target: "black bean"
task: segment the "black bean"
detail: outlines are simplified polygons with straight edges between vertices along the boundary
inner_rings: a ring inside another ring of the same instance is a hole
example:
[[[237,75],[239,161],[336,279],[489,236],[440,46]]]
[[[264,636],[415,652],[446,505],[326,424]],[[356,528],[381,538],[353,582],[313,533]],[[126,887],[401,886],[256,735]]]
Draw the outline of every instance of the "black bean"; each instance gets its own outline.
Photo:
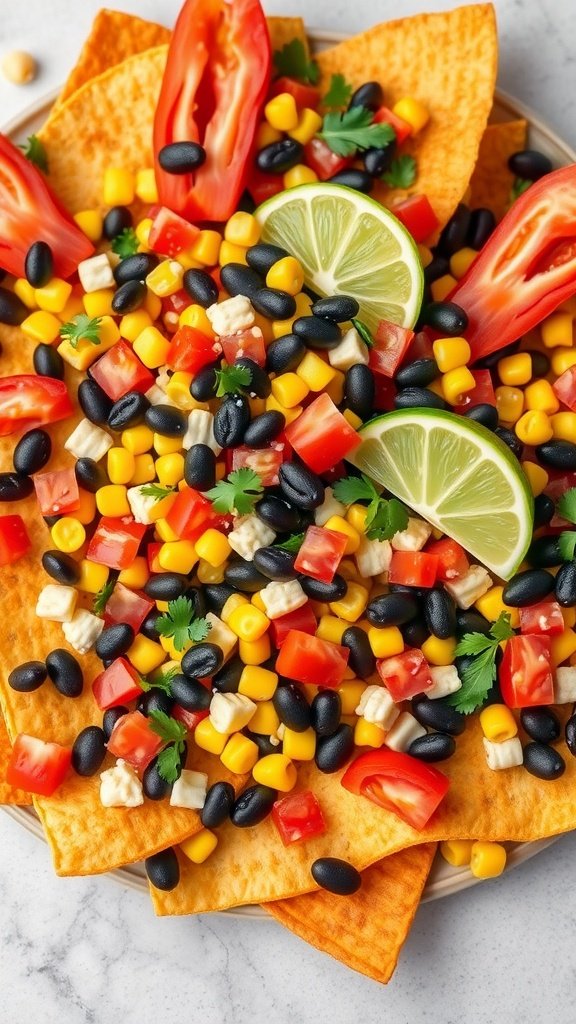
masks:
[[[248,248],[246,255],[247,262],[250,268],[255,271],[264,279],[273,265],[289,255],[287,251],[279,246],[268,243],[259,243]]]
[[[419,614],[417,617],[399,627],[406,645],[412,647],[421,647],[424,642],[429,638],[430,634],[429,630],[425,621]]]
[[[475,250],[480,250],[493,232],[496,226],[496,220],[494,215],[490,209],[486,208],[477,208],[471,211],[470,221],[466,243],[471,248]]]
[[[148,580],[143,589],[145,594],[149,597],[155,600],[166,601],[174,600],[184,595],[188,582],[186,577],[177,573],[171,572],[166,572],[153,575]]]
[[[470,419],[481,424],[491,431],[497,430],[499,420],[497,408],[489,403],[481,403],[468,408],[463,414]]]
[[[92,459],[87,457],[81,457],[75,464],[74,470],[77,481],[80,486],[91,493],[96,493],[97,490],[109,483],[108,477],[103,466]]]
[[[140,627],[140,632],[149,639],[150,639],[158,643],[160,635],[156,627],[160,614],[156,609],[152,609],[147,615]]]
[[[125,206],[114,206],[108,212],[104,218],[103,225],[103,234],[106,239],[112,240],[123,231],[133,226],[133,218],[129,209]]]
[[[235,799],[229,814],[232,824],[237,827],[244,828],[256,825],[263,821],[270,813],[278,795],[277,791],[261,784],[256,784],[245,789],[243,793]]]
[[[41,343],[36,346],[33,355],[33,366],[37,375],[50,377],[60,380],[64,380],[65,368],[64,361],[61,355],[52,345]]]
[[[297,510],[290,504],[273,494],[266,494],[256,505],[254,510],[257,517],[277,533],[292,533],[297,531],[300,525],[300,516]]]
[[[174,699],[179,705],[189,711],[201,711],[208,710],[212,696],[211,691],[196,679],[191,679],[180,673],[171,678],[170,685],[171,692]]]
[[[492,625],[487,619],[478,612],[469,610],[461,610],[457,609],[456,613],[457,627],[457,634],[462,635],[467,633],[478,632],[488,635]]]
[[[254,294],[262,288],[264,283],[260,275],[250,268],[242,264],[230,263],[221,268],[221,277],[222,285],[231,296],[239,295],[244,295],[251,299]]]
[[[443,229],[436,247],[436,251],[445,256],[449,257],[462,248],[465,244],[470,227],[471,215],[470,209],[465,204],[461,203],[457,206],[456,210]]]
[[[536,496],[534,500],[534,531],[542,526],[549,524],[555,512],[555,506],[553,500],[547,495],[543,493]]]
[[[293,323],[292,328],[293,333],[304,341],[309,347],[325,350],[334,348],[342,341],[342,335],[339,326],[332,321],[314,315],[298,317]]]
[[[117,705],[106,710],[103,716],[102,727],[106,741],[108,742],[115,726],[118,721],[125,715],[129,713],[128,707],[121,705]]]
[[[288,138],[266,146],[257,153],[256,163],[259,170],[267,174],[283,174],[298,164],[302,162],[304,150],[302,144],[295,140]]]
[[[223,824],[228,818],[236,798],[233,786],[227,782],[220,781],[215,783],[208,788],[205,801],[201,813],[201,822],[205,828],[216,828]]]
[[[170,847],[145,859],[145,866],[146,874],[151,884],[156,888],[165,891],[170,891],[177,887],[180,880],[180,871],[179,864],[174,848]]]
[[[565,740],[570,753],[574,756],[576,756],[576,714],[573,713],[566,723],[565,728]]]
[[[252,732],[248,728],[242,733],[245,735],[257,746],[260,758],[274,753],[278,753],[279,747],[271,742],[271,738],[269,736]]]
[[[527,553],[526,559],[532,566],[540,568],[551,568],[560,565],[564,561],[559,548],[559,535],[549,535],[538,538],[532,542]]]
[[[47,676],[47,670],[45,664],[40,661],[30,661],[21,664],[12,670],[8,676],[8,683],[13,690],[24,693],[32,692],[38,689],[43,683]]]
[[[433,301],[427,305],[423,311],[423,322],[427,325],[447,336],[460,336],[465,332],[468,325],[468,318],[464,310],[455,303],[447,301]]]
[[[123,315],[134,311],[140,307],[146,299],[147,293],[147,287],[144,281],[133,280],[129,280],[118,287],[112,299],[111,306],[114,313],[118,315]]]
[[[576,446],[573,442],[562,440],[552,440],[536,447],[536,454],[539,460],[546,466],[555,469],[571,472],[576,470]]]
[[[532,379],[545,377],[550,371],[550,359],[545,353],[535,350],[526,350],[529,355],[530,355],[532,363]]]
[[[149,428],[155,432],[166,437],[181,437],[186,433],[188,425],[188,420],[186,414],[181,410],[170,405],[159,404],[149,407],[146,411],[144,419]]]
[[[359,312],[359,306],[358,302],[354,297],[342,294],[318,299],[312,306],[312,311],[313,315],[339,323],[346,322],[357,316]]]
[[[374,376],[369,366],[357,362],[346,371],[344,389],[344,402],[347,407],[364,421],[368,420],[371,416],[373,411],[375,398],[375,385]]]
[[[532,740],[547,744],[559,739],[561,732],[561,727],[559,719],[553,710],[547,707],[527,707],[520,710],[520,721],[523,728]]]
[[[500,349],[477,361],[476,365],[480,368],[484,368],[493,370],[497,370],[497,364],[501,359],[518,352],[520,344],[520,340],[512,342]]]
[[[236,693],[238,689],[240,678],[244,669],[244,664],[239,657],[234,657],[227,662],[223,666],[213,677],[211,681],[212,687],[222,693]]]
[[[211,584],[204,585],[203,590],[207,610],[211,611],[219,615],[230,596],[235,592],[235,588],[225,583]]]
[[[183,285],[185,290],[193,301],[204,308],[207,308],[217,302],[218,298],[218,288],[212,277],[205,271],[198,269],[188,269],[183,276]]]
[[[153,686],[151,689],[144,693],[143,692],[137,700],[136,709],[147,718],[154,712],[159,711],[170,716],[175,703],[173,698],[162,689]]]
[[[316,748],[315,761],[317,768],[324,773],[329,774],[338,771],[350,758],[354,750],[354,732],[351,726],[343,722],[332,735],[318,739]]]
[[[220,647],[215,644],[208,642],[203,642],[197,644],[188,650],[184,655],[182,659],[181,666],[183,673],[191,679],[197,679],[211,676],[221,668],[223,661],[223,653]]]
[[[555,578],[555,595],[558,603],[564,607],[569,607],[576,604],[576,560],[562,564]]]
[[[309,728],[311,723],[310,708],[302,689],[294,683],[285,683],[278,686],[272,698],[275,709],[282,723],[287,727],[297,732],[302,732]]]
[[[21,500],[31,495],[34,489],[34,485],[32,480],[29,476],[15,472],[5,472],[0,474],[0,502],[11,502]]]
[[[342,635],[341,644],[350,650],[349,663],[355,674],[364,680],[375,671],[376,661],[369,642],[367,634],[364,630],[356,626],[349,626]]]
[[[454,601],[445,589],[434,588],[427,591],[423,597],[424,611],[426,622],[431,633],[441,639],[447,639],[454,636],[456,632],[456,607]]]
[[[235,365],[244,367],[249,369],[251,377],[249,388],[250,392],[260,398],[267,398],[271,392],[271,384],[270,379],[266,371],[253,360],[248,357],[243,356],[235,359]]]
[[[207,491],[216,485],[216,457],[212,449],[207,445],[199,443],[192,446],[186,453],[184,465],[184,478],[187,484],[199,491]]]
[[[42,554],[42,564],[45,571],[60,584],[70,586],[77,584],[80,578],[80,570],[79,563],[69,555],[57,550],[48,550]]]
[[[201,368],[195,376],[190,385],[190,392],[195,399],[200,402],[209,401],[215,396],[218,384],[218,380],[216,376],[216,371],[220,368],[218,362],[214,362]]]
[[[529,743],[524,747],[523,758],[523,765],[529,773],[540,779],[549,781],[557,779],[564,773],[566,765],[560,753],[552,747],[543,743],[534,741]]]
[[[395,382],[400,389],[415,387],[420,388],[424,388],[438,378],[440,372],[435,359],[429,358],[422,358],[408,364],[397,371],[395,378]]]
[[[419,603],[416,597],[403,593],[392,593],[385,595],[378,596],[369,603],[366,609],[366,616],[371,624],[379,627],[404,624],[415,618],[419,611]]]
[[[310,710],[310,719],[312,727],[319,737],[332,736],[338,728],[342,711],[342,702],[339,692],[327,689],[319,692],[313,699]]]
[[[188,174],[204,164],[206,157],[206,151],[199,143],[191,141],[181,141],[164,145],[158,152],[158,161],[163,171],[176,175]]]
[[[360,106],[375,112],[384,104],[384,97],[382,87],[378,81],[369,81],[360,86],[353,94],[349,102],[349,108]]]
[[[442,256],[435,254],[432,260],[424,269],[424,276],[425,282],[428,286],[438,279],[450,273],[450,265],[449,260]]]
[[[52,250],[49,244],[43,241],[36,241],[30,247],[27,252],[25,259],[25,275],[26,279],[31,286],[35,288],[43,288],[53,276],[54,272],[54,263]]]
[[[555,584],[555,576],[541,569],[532,569],[518,573],[510,579],[503,589],[502,599],[505,604],[514,607],[525,607],[539,602],[554,590]]]
[[[98,425],[103,426],[108,424],[108,420],[114,404],[97,382],[91,378],[86,378],[79,383],[78,392],[78,400],[81,408],[86,418]]]
[[[371,147],[362,154],[363,163],[366,171],[375,178],[381,178],[384,173],[389,170],[394,159],[397,147],[395,139],[380,148]]]
[[[234,395],[226,398],[219,407],[214,417],[213,428],[215,440],[223,448],[231,448],[242,444],[244,435],[250,420],[250,409],[247,399],[239,395]]]
[[[293,334],[288,334],[272,342],[268,347],[266,354],[266,367],[270,372],[281,373],[293,370],[299,365],[307,351],[306,347],[300,338]]]
[[[118,432],[125,430],[143,423],[148,412],[152,408],[148,399],[142,393],[135,391],[129,391],[113,404],[108,415],[107,423],[110,428]]]
[[[106,739],[103,731],[100,727],[93,725],[85,728],[77,736],[72,748],[72,767],[77,774],[84,777],[93,776],[100,768],[104,760],[106,752]]]
[[[17,473],[32,475],[42,469],[50,459],[52,448],[52,443],[49,433],[37,427],[25,433],[17,443],[13,453],[13,465]]]
[[[292,462],[287,462],[282,464],[279,470],[279,483],[282,491],[288,500],[301,509],[312,510],[322,505],[325,497],[325,488],[319,477],[306,467]]]
[[[421,725],[451,735],[460,735],[464,730],[466,721],[465,716],[441,700],[435,699],[433,700],[424,695],[420,695],[412,699],[412,712],[414,716]]]
[[[145,281],[146,277],[155,269],[159,262],[159,257],[154,253],[136,253],[126,258],[121,260],[113,270],[113,275],[117,285],[122,285],[130,281]]]
[[[418,408],[430,408],[446,410],[448,407],[447,403],[438,395],[434,392],[425,388],[417,387],[408,387],[398,392],[394,399],[394,404],[396,409]]]
[[[421,760],[428,763],[432,763],[448,759],[455,753],[456,745],[454,738],[452,736],[442,733],[434,732],[417,738],[413,740],[408,749],[408,754]]]
[[[253,307],[263,316],[273,320],[287,320],[294,316],[296,312],[296,301],[293,295],[276,288],[263,287],[256,292],[251,299]]]
[[[145,767],[142,777],[142,785],[144,794],[148,799],[157,800],[165,799],[170,793],[173,786],[160,775],[157,756]]]
[[[225,570],[225,579],[228,584],[243,593],[256,593],[269,584],[269,579],[259,572],[253,562],[250,562],[243,559],[237,559],[230,562]]]
[[[515,433],[508,428],[498,427],[494,433],[502,440],[518,459],[521,458],[523,451],[523,445],[517,437]]]
[[[359,890],[362,884],[362,877],[359,871],[351,864],[341,859],[330,857],[323,857],[315,860],[311,866],[311,874],[316,883],[323,889],[331,893],[342,896],[351,895]]]
[[[508,160],[508,168],[516,177],[534,182],[552,171],[552,163],[548,156],[538,151],[527,149],[515,153],[510,156]]]
[[[253,560],[257,570],[263,574],[271,580],[276,581],[283,582],[295,579],[297,574],[294,568],[295,555],[281,548],[272,546],[259,548],[255,553]]]
[[[46,659],[46,668],[50,679],[60,694],[67,697],[77,697],[81,695],[83,688],[83,675],[81,667],[76,658],[66,649],[55,649],[49,653]]]
[[[370,172],[356,168],[349,168],[339,171],[327,180],[331,183],[344,186],[368,195],[374,189],[374,178]]]
[[[135,637],[134,629],[127,623],[121,622],[110,625],[104,628],[95,643],[94,648],[96,655],[102,660],[113,660],[125,654],[132,645]]]
[[[327,583],[307,576],[300,576],[299,581],[306,596],[312,600],[329,603],[329,602],[339,600],[345,596],[348,586],[346,579],[339,574],[335,574],[331,582]]]
[[[274,410],[270,410],[255,417],[248,426],[244,435],[244,444],[251,448],[262,448],[266,447],[281,433],[285,426],[285,417],[281,412]]]
[[[12,326],[19,326],[29,313],[28,309],[15,293],[0,286],[0,323]]]

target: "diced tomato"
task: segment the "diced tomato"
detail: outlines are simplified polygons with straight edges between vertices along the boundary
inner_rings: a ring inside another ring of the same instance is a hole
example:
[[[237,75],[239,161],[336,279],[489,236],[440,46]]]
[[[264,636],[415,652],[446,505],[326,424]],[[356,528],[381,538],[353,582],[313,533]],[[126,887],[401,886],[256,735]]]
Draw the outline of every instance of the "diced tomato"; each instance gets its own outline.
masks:
[[[183,326],[178,329],[174,335],[170,344],[167,357],[167,364],[171,369],[195,374],[205,366],[215,361],[222,352],[221,344],[193,327]]]
[[[104,609],[104,620],[106,626],[116,623],[127,623],[137,632],[151,609],[155,606],[153,601],[139,591],[134,591],[117,582],[111,595],[108,600]]]
[[[437,577],[439,562],[438,555],[420,551],[394,551],[389,570],[389,583],[407,586],[428,588],[433,587]]]
[[[182,539],[195,539],[213,517],[213,508],[211,502],[196,490],[190,487],[184,487],[178,494],[166,516],[166,520],[171,529]]]
[[[128,703],[142,694],[142,688],[139,684],[139,676],[133,666],[124,657],[119,657],[94,679],[92,686],[93,695],[98,707],[102,710]]]
[[[102,517],[99,522],[88,547],[86,557],[90,560],[108,566],[109,568],[121,570],[130,566],[137,554],[140,543],[146,531],[146,526],[135,522],[131,517],[118,518]]]
[[[561,608],[558,602],[550,599],[519,609],[521,634],[545,634],[549,636],[561,634],[566,630]]]
[[[174,259],[184,250],[192,246],[200,233],[200,229],[165,206],[161,206],[153,219],[148,240],[149,248],[153,251]]]
[[[64,515],[78,509],[80,505],[79,488],[73,467],[50,472],[35,474],[34,479],[34,484],[40,511],[43,516]]]
[[[73,413],[73,407],[64,382],[53,378],[35,375],[22,374],[0,378],[0,436],[5,436],[20,430],[27,430],[35,426],[49,424],[66,418]],[[0,159],[0,182],[1,180],[1,157]],[[2,136],[0,134],[0,154]],[[2,251],[0,241],[0,261]],[[1,231],[1,213],[0,215],[0,233]]]
[[[374,408],[378,411],[393,411],[395,408],[395,397],[397,393],[397,389],[392,379],[377,372],[374,376],[375,391]]]
[[[488,404],[496,407],[496,399],[490,370],[472,370],[471,372],[475,382],[475,387],[463,395],[462,400],[455,408],[455,412],[463,412],[467,409],[480,404]]]
[[[415,333],[413,338],[407,351],[404,358],[404,363],[411,363],[417,360],[434,358],[433,345],[433,340],[424,329]]]
[[[208,709],[200,711],[190,711],[177,704],[172,707],[171,716],[184,725],[185,725],[189,732],[193,732],[199,722],[208,717],[209,713]]]
[[[270,83],[271,51],[268,27],[259,0],[210,0],[185,0],[173,32],[154,122],[155,171],[161,203],[192,221],[225,221],[235,210],[244,186],[255,134]],[[158,154],[167,143],[193,141],[201,144],[207,155],[203,164],[188,174],[173,174],[160,168]]]
[[[93,254],[94,246],[76,224],[50,189],[46,180],[35,165],[4,135],[0,135],[0,267],[19,278],[25,277],[25,259],[31,245],[41,239],[50,245],[53,254],[55,275],[67,279],[76,271],[78,264]]]
[[[280,467],[286,459],[286,446],[279,441],[274,441],[268,447],[261,449],[252,449],[246,446],[241,446],[232,450],[231,460],[232,470],[248,467],[260,476],[262,483],[265,487],[277,485],[279,481],[279,471]]]
[[[154,375],[144,365],[125,341],[120,340],[114,346],[92,365],[90,372],[93,378],[114,402],[129,392],[134,391],[144,393],[150,389],[155,381]]]
[[[276,671],[281,675],[293,680],[329,688],[337,688],[343,680],[349,656],[349,649],[308,634],[299,630],[291,630],[285,639],[276,662]]]
[[[511,708],[519,708],[554,704],[554,690],[551,666],[551,641],[549,636],[530,634],[511,637],[506,643],[503,657],[498,674],[503,701]]]
[[[272,809],[272,818],[275,825],[285,846],[322,835],[326,830],[326,826],[320,805],[314,793],[308,790],[303,792],[291,793],[275,802]]]
[[[352,159],[347,157],[341,157],[334,153],[326,143],[321,139],[315,137],[305,145],[304,154],[304,161],[317,175],[320,181],[325,181],[348,167],[352,165]]]
[[[322,473],[328,470],[358,446],[361,440],[358,434],[348,423],[327,394],[323,393],[316,398],[302,413],[299,417],[287,426],[285,433],[290,444],[306,464],[316,473]]]
[[[304,540],[299,550],[294,564],[294,568],[305,575],[325,583],[331,583],[333,580],[348,543],[348,538],[345,534],[323,527],[309,526],[305,534]]]
[[[290,631],[295,630],[303,632],[310,635],[314,635],[317,628],[317,620],[312,608],[311,602],[308,602],[299,608],[275,619],[271,621],[270,628],[271,636],[276,648],[280,648],[283,644]]]
[[[437,579],[443,582],[451,582],[467,572],[469,568],[469,561],[463,548],[455,541],[450,538],[444,538],[429,543],[426,550],[428,554],[436,556],[438,560]]]
[[[219,339],[223,349],[224,357],[228,364],[233,364],[238,358],[249,358],[263,367],[266,361],[266,350],[262,333],[259,327],[252,327],[230,336],[224,336]]]
[[[31,548],[31,544],[24,521],[20,515],[0,516],[0,566],[4,566],[15,562],[25,555]]]
[[[571,366],[555,380],[552,386],[557,398],[572,411],[576,411],[576,367]]]
[[[341,779],[342,786],[352,793],[366,797],[374,803],[395,814],[412,827],[419,830],[423,829],[448,792],[450,780],[435,768],[405,753],[382,748],[361,755],[352,762]]]
[[[380,321],[374,337],[374,344],[369,353],[369,365],[373,372],[392,378],[403,359],[414,337],[414,332],[386,321]]]
[[[158,560],[158,556],[163,544],[160,542],[152,542],[147,545],[146,553],[149,570],[153,573],[159,573],[163,571]]]
[[[246,187],[252,199],[257,206],[283,191],[283,185],[282,176],[277,174],[266,174],[260,171],[256,166],[252,166],[249,171]]]
[[[377,670],[383,682],[389,691],[392,698],[396,703],[410,698],[420,693],[426,692],[433,684],[429,667],[420,649],[406,649],[403,653],[389,658],[377,660]]]
[[[271,98],[284,93],[288,93],[293,96],[298,108],[307,108],[316,109],[320,101],[320,91],[317,87],[303,83],[295,79],[286,76],[282,76],[272,82],[269,92],[269,97]]]
[[[71,763],[72,749],[53,742],[46,742],[41,739],[25,734],[19,734],[14,741],[6,776],[10,785],[35,794],[49,797],[55,792],[64,780]]]
[[[192,300],[184,288],[162,299],[162,308],[164,313],[173,313],[179,316],[182,312],[192,304]]]
[[[420,194],[414,194],[394,205],[391,212],[401,221],[417,243],[425,242],[433,233],[439,225],[438,219],[426,195]]]
[[[162,739],[152,730],[150,720],[138,711],[134,711],[124,715],[116,722],[107,745],[109,752],[118,758],[122,758],[137,769],[144,769],[159,751],[163,744]]]
[[[554,470],[549,470],[551,479],[549,481],[545,489],[545,493],[556,503],[561,496],[573,487],[576,487],[576,473],[572,472],[562,474],[553,478]]]
[[[412,126],[402,118],[397,115],[387,107],[383,106],[374,114],[373,123],[386,123],[391,125],[395,131],[396,141],[399,146],[412,134]]]

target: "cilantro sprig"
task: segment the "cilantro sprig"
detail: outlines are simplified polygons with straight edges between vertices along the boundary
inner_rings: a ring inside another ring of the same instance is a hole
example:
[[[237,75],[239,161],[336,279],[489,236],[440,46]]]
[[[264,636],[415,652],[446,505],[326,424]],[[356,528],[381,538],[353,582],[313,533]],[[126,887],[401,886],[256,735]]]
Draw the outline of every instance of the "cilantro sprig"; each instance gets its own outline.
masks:
[[[162,500],[170,495],[175,493],[175,487],[165,487],[156,483],[150,483],[152,484],[147,484],[140,487],[140,492],[143,496],[152,497],[157,501]]]
[[[158,633],[162,636],[173,639],[174,646],[177,651],[182,651],[188,642],[198,643],[205,640],[211,628],[211,624],[204,618],[195,616],[193,603],[190,599],[183,596],[168,602],[168,611],[157,618],[155,627]]]
[[[303,533],[293,534],[288,537],[286,541],[274,545],[274,547],[294,554],[298,552],[304,541],[305,534]]]
[[[100,345],[101,341],[99,332],[102,320],[102,317],[89,317],[86,313],[82,313],[75,316],[61,327],[59,332],[62,339],[69,342],[72,348],[77,349],[78,345],[80,341],[86,341],[96,345]]]
[[[571,523],[576,524],[576,488],[571,488],[562,495],[557,504],[556,511],[561,517]],[[558,545],[561,556],[566,561],[570,561],[574,559],[576,552],[576,531],[564,531],[559,535]]]
[[[473,658],[461,671],[462,687],[447,698],[447,703],[464,714],[471,714],[484,702],[496,679],[496,655],[501,642],[515,635],[510,625],[510,614],[503,612],[490,628],[489,635],[477,632],[465,634],[456,646],[455,657],[469,656]]]
[[[520,178],[515,178],[510,193],[510,202],[512,203],[526,191],[528,190],[533,183],[532,181]]]
[[[386,123],[373,123],[374,115],[372,111],[359,105],[342,113],[333,111],[325,115],[319,137],[324,140],[331,150],[339,156],[344,157],[353,156],[358,150],[362,151],[374,147],[382,147],[396,138],[393,127]]]
[[[357,318],[352,318],[351,322],[357,331],[363,341],[369,349],[373,347],[374,343],[374,340],[368,327],[363,321]]]
[[[414,183],[417,173],[417,166],[415,158],[408,154],[404,154],[393,160],[388,171],[381,176],[383,180],[390,188],[408,188]]]
[[[177,781],[182,767],[182,762],[186,747],[185,742],[187,731],[184,725],[161,710],[153,710],[149,717],[151,730],[159,736],[166,745],[159,754],[157,760],[157,768],[160,775],[167,783],[172,784]]]
[[[361,477],[348,477],[338,480],[333,487],[334,498],[348,506],[358,501],[369,501],[366,522],[366,534],[369,540],[384,540],[391,539],[397,533],[406,529],[408,525],[408,512],[402,503],[394,498],[388,500],[381,497],[370,479],[363,474]]]
[[[223,397],[230,394],[237,394],[249,387],[252,381],[252,373],[249,367],[233,364],[223,367],[215,372],[217,383],[216,397]]]
[[[173,665],[151,682],[143,677],[139,677],[139,684],[144,693],[154,689],[160,689],[169,696],[172,696],[171,683],[174,677],[179,674],[179,670],[177,666]]]
[[[227,480],[218,481],[216,485],[204,494],[211,501],[215,510],[220,513],[234,513],[240,515],[245,515],[251,513],[263,490],[261,477],[249,467],[244,467],[229,473]]]
[[[116,578],[111,578],[96,594],[93,601],[93,614],[97,616],[102,616],[106,605],[114,590],[117,582]]]
[[[353,90],[352,85],[346,81],[344,75],[338,73],[332,74],[329,89],[322,99],[322,106],[326,108],[339,109],[346,107],[351,97]]]
[[[316,62],[309,59],[306,48],[300,39],[295,38],[284,45],[282,49],[274,52],[273,59],[275,70],[279,76],[286,76],[314,85],[318,82],[319,74],[319,68]]]
[[[133,255],[138,251],[140,243],[135,231],[132,227],[126,227],[111,241],[111,250],[123,260]]]
[[[19,146],[27,160],[36,166],[38,169],[47,174],[49,170],[48,159],[44,145],[35,133],[27,138],[26,143]]]

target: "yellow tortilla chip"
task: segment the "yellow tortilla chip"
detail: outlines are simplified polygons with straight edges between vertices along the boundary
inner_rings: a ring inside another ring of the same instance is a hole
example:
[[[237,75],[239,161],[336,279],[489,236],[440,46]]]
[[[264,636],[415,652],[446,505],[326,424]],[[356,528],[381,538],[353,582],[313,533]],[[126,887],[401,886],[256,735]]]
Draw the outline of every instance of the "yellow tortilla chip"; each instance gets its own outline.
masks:
[[[499,123],[488,125],[482,137],[477,161],[470,183],[470,204],[471,208],[482,207],[490,209],[498,221],[502,219],[509,205],[514,176],[507,166],[508,159],[513,153],[525,149],[527,136],[527,123],[523,120]]]
[[[4,804],[21,805],[29,805],[31,801],[30,795],[23,791],[10,785],[7,781],[6,774],[11,754],[11,749],[9,737],[3,720],[0,716],[0,805]]]
[[[282,17],[272,16],[267,18],[267,22],[271,41],[272,52],[282,49],[284,45],[297,38],[305,45],[308,54],[309,51],[304,22],[302,18],[298,17]]]
[[[379,25],[317,55],[322,87],[327,89],[332,74],[341,73],[356,87],[369,80],[378,80],[383,87],[386,106],[390,108],[402,97],[413,97],[424,104],[431,113],[429,124],[414,138],[402,145],[401,152],[414,154],[418,165],[418,177],[409,192],[426,194],[442,226],[447,222],[466,190],[477,158],[479,144],[491,109],[497,69],[497,43],[494,10],[491,4],[478,4],[437,13],[419,15]],[[395,201],[406,197],[408,191],[380,185],[372,194],[392,210]]]
[[[436,852],[436,844],[429,843],[392,855],[367,868],[362,874],[362,887],[357,893],[345,898],[321,891],[306,894],[286,900],[264,904],[264,909],[283,925],[316,948],[329,954],[345,965],[385,985],[389,981],[396,967],[401,949],[411,926]]]

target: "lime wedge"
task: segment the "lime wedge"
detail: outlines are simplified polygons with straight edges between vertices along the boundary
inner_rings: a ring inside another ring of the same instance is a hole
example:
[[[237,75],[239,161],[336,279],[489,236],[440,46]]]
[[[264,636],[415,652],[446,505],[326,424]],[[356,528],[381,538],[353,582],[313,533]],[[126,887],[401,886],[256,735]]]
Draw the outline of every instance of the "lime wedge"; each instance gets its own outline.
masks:
[[[518,462],[504,443],[486,428],[452,413],[428,409],[415,409],[393,412],[376,418],[360,429],[362,444],[347,458],[350,462],[399,498],[429,522],[457,541],[478,560],[504,580],[513,575],[522,561],[532,539],[533,519],[533,500],[528,481]]]
[[[300,261],[305,273],[306,284],[322,296],[341,294],[353,295],[360,304],[360,317],[373,333],[382,319],[406,328],[412,328],[419,314],[423,292],[423,272],[415,243],[401,223],[386,209],[363,194],[343,186],[319,182],[300,186],[279,193],[261,205],[254,213],[262,228],[262,241],[281,246]]]

